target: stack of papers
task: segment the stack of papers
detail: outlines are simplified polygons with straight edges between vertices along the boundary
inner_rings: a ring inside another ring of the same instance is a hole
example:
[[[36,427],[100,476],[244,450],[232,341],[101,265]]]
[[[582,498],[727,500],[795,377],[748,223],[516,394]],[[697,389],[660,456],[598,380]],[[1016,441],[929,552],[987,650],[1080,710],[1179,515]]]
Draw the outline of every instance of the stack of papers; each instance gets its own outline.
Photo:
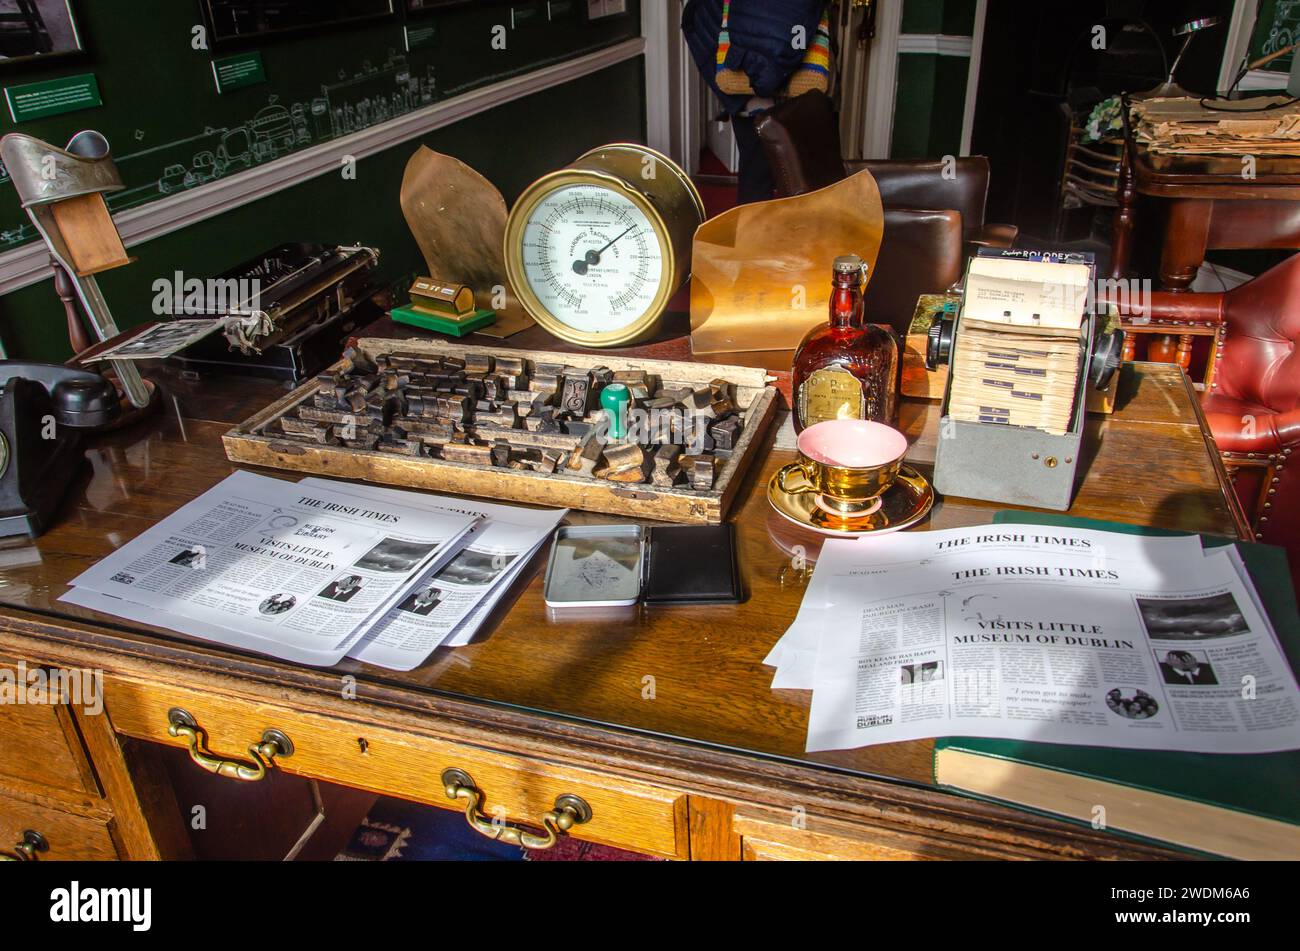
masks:
[[[304,664],[332,666],[347,656],[392,669],[409,670],[421,664],[437,646],[465,644],[566,513],[562,510],[538,511],[309,478],[294,483],[238,471],[76,578],[62,600],[100,612]]]
[[[1163,98],[1132,102],[1134,139],[1154,153],[1248,155],[1300,155],[1300,105],[1287,96],[1261,96],[1227,102],[1220,101],[1208,105],[1198,97]]]
[[[955,735],[1087,745],[1223,753],[1273,752],[1300,748],[1300,688],[1234,546],[1203,552],[1198,537],[1150,537],[1053,526],[1006,524],[825,543],[796,620],[764,661],[778,668],[773,688],[813,689],[807,750],[818,751]]]
[[[952,366],[948,411],[952,418],[972,422],[1032,427],[1060,435],[1070,428],[1082,358],[1082,330],[1091,275],[1088,265],[992,257],[976,257],[971,260]]]

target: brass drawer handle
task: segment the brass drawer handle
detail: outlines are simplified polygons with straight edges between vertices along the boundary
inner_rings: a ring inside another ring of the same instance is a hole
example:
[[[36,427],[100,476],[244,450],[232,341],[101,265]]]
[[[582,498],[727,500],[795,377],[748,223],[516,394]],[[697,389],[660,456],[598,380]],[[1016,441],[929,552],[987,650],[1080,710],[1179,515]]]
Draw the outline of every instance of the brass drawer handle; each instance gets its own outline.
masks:
[[[267,774],[268,768],[274,764],[276,756],[287,757],[293,754],[294,746],[288,736],[278,729],[268,729],[263,732],[260,742],[248,747],[254,765],[219,758],[202,748],[205,744],[204,733],[192,715],[180,708],[173,708],[168,711],[168,734],[174,737],[187,739],[190,759],[206,771],[227,778],[251,782],[262,780]]]
[[[44,837],[38,831],[26,830],[23,834],[23,838],[14,848],[15,854],[0,853],[0,861],[33,862],[38,860],[38,853],[48,852],[49,846]]]
[[[486,837],[532,850],[544,850],[552,848],[557,842],[560,833],[566,832],[576,825],[590,821],[593,814],[589,805],[582,799],[574,795],[566,794],[557,797],[554,809],[543,814],[540,822],[546,834],[539,835],[514,825],[493,820],[482,812],[483,795],[466,771],[450,767],[442,773],[441,777],[447,798],[454,800],[459,799],[465,801],[465,816],[470,827]]]

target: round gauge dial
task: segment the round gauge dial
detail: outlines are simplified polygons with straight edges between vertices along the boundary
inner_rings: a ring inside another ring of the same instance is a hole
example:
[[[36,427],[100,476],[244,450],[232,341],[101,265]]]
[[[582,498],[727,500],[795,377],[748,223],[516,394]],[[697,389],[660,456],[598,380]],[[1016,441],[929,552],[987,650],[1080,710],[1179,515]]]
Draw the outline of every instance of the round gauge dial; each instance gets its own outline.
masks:
[[[627,196],[601,186],[580,184],[556,188],[537,202],[523,225],[522,270],[528,288],[548,314],[575,331],[594,334],[621,331],[641,318],[654,304],[662,283],[664,263],[660,241],[647,215]]]
[[[526,311],[543,327],[564,340],[586,346],[618,346],[652,335],[670,298],[688,275],[691,242],[704,214],[703,204],[685,172],[661,154],[640,145],[614,144],[587,153],[565,168],[545,175],[524,191],[510,212],[505,235],[504,259],[511,287]]]

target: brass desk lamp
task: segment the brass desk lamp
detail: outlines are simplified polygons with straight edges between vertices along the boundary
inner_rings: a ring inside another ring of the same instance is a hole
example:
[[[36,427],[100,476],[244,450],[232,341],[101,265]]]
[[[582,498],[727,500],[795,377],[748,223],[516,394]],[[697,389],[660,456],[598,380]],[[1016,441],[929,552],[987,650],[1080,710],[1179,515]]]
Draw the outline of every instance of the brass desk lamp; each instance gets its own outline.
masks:
[[[131,263],[103,197],[105,193],[122,190],[125,186],[113,160],[106,138],[96,131],[83,131],[72,138],[65,150],[25,134],[11,133],[0,139],[0,155],[28,215],[46,243],[58,268],[63,269],[102,343],[120,334],[94,275]],[[136,365],[129,361],[111,361],[122,391],[133,406],[141,409],[149,405],[151,394]]]

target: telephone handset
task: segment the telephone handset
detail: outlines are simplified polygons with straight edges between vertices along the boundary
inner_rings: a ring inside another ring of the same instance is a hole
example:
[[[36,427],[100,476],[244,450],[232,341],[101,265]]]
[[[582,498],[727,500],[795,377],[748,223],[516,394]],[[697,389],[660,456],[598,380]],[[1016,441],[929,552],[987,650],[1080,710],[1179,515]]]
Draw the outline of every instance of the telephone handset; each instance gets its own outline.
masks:
[[[59,365],[0,360],[0,389],[6,389],[12,380],[21,379],[40,384],[46,391],[51,401],[53,414],[60,425],[81,429],[100,427],[115,420],[120,414],[120,403],[115,389],[111,383],[98,373]]]
[[[83,461],[81,431],[98,428],[114,421],[121,414],[120,402],[114,385],[99,374],[64,366],[14,361],[0,361],[0,538],[24,534],[35,536],[44,533]]]

